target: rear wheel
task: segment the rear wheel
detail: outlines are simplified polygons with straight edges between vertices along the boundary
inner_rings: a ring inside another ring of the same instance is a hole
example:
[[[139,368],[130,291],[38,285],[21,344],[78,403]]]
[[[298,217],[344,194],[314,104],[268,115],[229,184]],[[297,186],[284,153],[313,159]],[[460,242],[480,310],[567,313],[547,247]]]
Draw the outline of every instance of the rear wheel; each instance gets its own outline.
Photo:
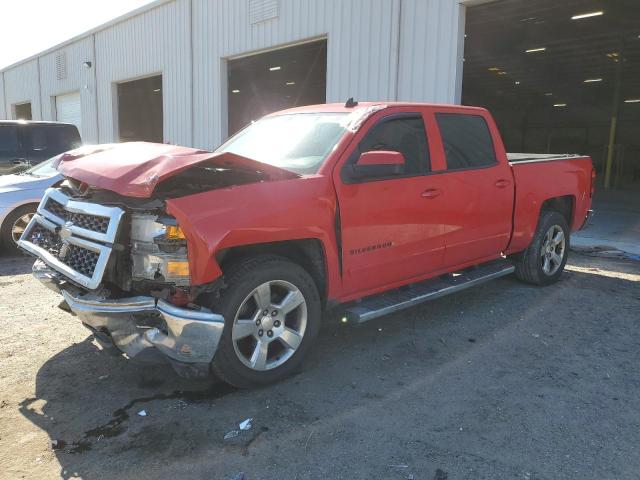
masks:
[[[542,211],[536,232],[529,247],[519,255],[516,265],[516,275],[521,281],[537,285],[546,285],[556,282],[560,277],[568,259],[570,231],[565,217],[556,211]]]
[[[3,223],[0,233],[0,242],[4,250],[10,254],[19,254],[17,243],[36,211],[37,205],[25,205],[16,209],[8,215]]]
[[[319,295],[313,279],[302,267],[284,258],[273,256],[263,256],[244,261],[229,269],[225,276],[227,286],[213,308],[225,317],[225,327],[212,367],[214,373],[227,382],[242,388],[248,388],[273,383],[291,374],[298,368],[318,333],[321,319],[321,305]]]

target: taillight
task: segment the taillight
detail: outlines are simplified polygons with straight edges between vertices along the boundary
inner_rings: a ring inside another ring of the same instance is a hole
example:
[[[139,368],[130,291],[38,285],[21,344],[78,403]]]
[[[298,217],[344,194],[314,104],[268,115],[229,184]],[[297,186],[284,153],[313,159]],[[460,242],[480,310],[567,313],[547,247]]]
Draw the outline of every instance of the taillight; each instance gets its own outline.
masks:
[[[590,196],[593,197],[595,190],[596,173],[595,169],[592,168],[591,177]]]

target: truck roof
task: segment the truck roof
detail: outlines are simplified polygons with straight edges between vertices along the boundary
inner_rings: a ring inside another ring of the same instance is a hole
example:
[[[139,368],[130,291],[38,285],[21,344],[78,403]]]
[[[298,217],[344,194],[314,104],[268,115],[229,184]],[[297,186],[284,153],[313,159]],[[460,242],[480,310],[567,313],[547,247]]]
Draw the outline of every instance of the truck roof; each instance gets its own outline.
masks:
[[[295,113],[307,113],[318,112],[337,113],[342,112],[349,113],[360,109],[378,106],[383,108],[396,107],[434,107],[432,108],[444,107],[469,111],[470,110],[485,111],[485,108],[453,104],[424,103],[414,102],[358,102],[357,106],[353,107],[346,107],[344,103],[332,103],[311,105],[301,106],[275,112],[270,115],[277,115]]]

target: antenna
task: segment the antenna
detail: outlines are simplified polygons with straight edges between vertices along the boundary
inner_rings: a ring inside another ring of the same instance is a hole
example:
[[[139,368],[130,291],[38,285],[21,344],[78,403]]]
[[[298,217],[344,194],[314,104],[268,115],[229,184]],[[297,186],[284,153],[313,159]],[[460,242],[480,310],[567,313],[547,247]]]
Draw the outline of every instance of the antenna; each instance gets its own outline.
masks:
[[[350,97],[346,102],[344,106],[346,107],[344,108],[353,108],[357,106],[358,104],[357,100],[356,102],[353,97]]]

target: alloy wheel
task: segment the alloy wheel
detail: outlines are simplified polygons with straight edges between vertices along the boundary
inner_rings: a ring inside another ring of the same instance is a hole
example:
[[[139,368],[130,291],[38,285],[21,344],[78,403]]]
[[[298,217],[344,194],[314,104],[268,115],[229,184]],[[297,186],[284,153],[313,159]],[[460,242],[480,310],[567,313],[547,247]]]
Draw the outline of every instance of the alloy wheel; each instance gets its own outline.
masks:
[[[23,215],[16,219],[16,220],[12,226],[11,231],[11,235],[14,242],[16,245],[21,237],[34,214],[35,213],[28,213]]]
[[[541,251],[541,255],[542,269],[545,275],[550,276],[554,275],[560,269],[565,254],[566,242],[564,233],[562,229],[559,225],[552,225],[545,235]]]
[[[295,285],[283,280],[273,280],[261,284],[248,295],[241,304],[235,316],[232,328],[232,339],[235,352],[239,360],[250,369],[257,371],[266,371],[280,366],[293,356],[300,346],[307,326],[307,303],[302,293]]]

